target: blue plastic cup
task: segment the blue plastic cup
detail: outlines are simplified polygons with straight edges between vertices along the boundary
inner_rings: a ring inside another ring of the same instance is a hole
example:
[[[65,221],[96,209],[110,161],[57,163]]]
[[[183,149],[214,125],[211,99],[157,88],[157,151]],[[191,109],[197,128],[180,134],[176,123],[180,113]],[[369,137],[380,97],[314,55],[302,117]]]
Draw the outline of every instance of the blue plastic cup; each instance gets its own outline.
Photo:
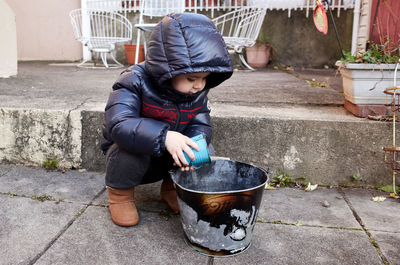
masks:
[[[185,157],[190,166],[197,166],[197,168],[203,164],[206,163],[210,163],[211,161],[209,153],[207,147],[207,143],[203,134],[201,134],[190,138],[194,141],[195,141],[200,148],[200,151],[197,151],[191,147],[192,150],[195,156],[195,160],[191,161],[188,155],[184,152]]]

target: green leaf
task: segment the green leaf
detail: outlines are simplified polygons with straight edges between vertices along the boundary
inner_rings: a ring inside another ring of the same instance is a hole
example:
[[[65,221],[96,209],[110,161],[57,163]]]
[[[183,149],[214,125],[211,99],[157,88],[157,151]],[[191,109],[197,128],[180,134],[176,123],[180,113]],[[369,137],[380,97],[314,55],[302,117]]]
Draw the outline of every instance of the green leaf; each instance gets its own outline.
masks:
[[[392,193],[393,191],[393,185],[386,185],[384,186],[378,187],[378,189],[385,192]],[[399,191],[400,187],[398,186],[396,186],[396,194]]]
[[[59,168],[59,161],[56,159],[52,159],[46,158],[46,159],[43,163],[43,167],[48,170],[55,170]]]

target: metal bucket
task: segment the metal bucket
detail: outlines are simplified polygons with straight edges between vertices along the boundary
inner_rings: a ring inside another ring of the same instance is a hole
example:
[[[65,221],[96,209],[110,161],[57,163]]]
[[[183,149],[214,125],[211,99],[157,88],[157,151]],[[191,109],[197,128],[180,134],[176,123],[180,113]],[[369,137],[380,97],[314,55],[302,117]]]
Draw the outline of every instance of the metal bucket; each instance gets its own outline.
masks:
[[[227,160],[215,160],[208,164],[204,164],[201,168],[194,171],[184,171],[176,170],[170,172],[176,187],[181,218],[186,242],[200,253],[211,256],[228,256],[238,254],[244,251],[250,246],[252,235],[265,185],[268,179],[268,173],[263,169],[244,163]]]

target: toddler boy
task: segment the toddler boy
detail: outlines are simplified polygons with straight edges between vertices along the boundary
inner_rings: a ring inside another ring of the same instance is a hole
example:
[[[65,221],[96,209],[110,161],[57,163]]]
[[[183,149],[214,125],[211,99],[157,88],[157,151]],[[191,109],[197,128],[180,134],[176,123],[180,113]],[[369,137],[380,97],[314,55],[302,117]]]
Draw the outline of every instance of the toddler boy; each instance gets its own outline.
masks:
[[[221,35],[210,19],[203,15],[186,13],[168,15],[155,27],[148,42],[148,49],[145,62],[131,67],[123,72],[113,86],[105,110],[105,124],[102,131],[105,141],[101,147],[106,156],[106,183],[109,199],[109,208],[113,222],[121,226],[134,226],[140,221],[134,201],[134,186],[163,180],[161,187],[161,197],[173,211],[179,212],[175,189],[168,172],[175,165],[184,170],[192,170],[184,155],[185,151],[191,160],[195,158],[190,146],[199,152],[199,146],[189,138],[204,133],[208,145],[212,136],[212,129],[207,95],[209,90],[231,77],[233,70],[229,54]]]

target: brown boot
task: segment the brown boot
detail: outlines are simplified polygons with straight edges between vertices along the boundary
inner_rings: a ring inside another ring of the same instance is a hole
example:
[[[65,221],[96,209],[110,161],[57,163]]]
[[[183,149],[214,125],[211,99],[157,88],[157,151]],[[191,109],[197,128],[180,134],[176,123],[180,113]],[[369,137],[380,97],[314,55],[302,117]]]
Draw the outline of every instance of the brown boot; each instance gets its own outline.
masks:
[[[173,184],[173,182],[171,178],[167,178],[169,179],[164,179],[161,186],[161,190],[160,195],[161,193],[161,199],[167,203],[172,210],[176,213],[180,212],[179,211],[179,208],[177,198],[177,194]]]
[[[128,189],[113,189],[107,186],[108,192],[108,196],[109,210],[111,215],[112,221],[116,224],[120,226],[133,226],[139,223],[139,218],[138,213],[134,201],[134,188]]]

